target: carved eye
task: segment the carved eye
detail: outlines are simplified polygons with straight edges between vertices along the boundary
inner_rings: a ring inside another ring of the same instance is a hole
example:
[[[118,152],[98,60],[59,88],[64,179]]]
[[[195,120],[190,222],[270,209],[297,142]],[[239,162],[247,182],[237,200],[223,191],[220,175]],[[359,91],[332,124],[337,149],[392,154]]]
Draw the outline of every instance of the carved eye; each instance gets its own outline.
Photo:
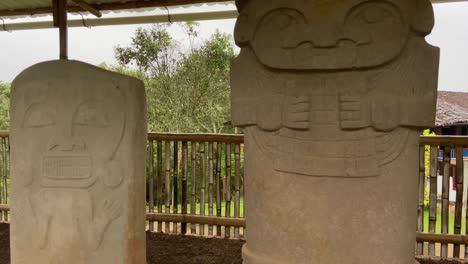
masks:
[[[356,7],[351,16],[354,19],[358,19],[361,23],[372,24],[381,23],[386,21],[398,19],[398,14],[396,9],[392,5],[387,3],[383,3],[367,2]]]
[[[305,23],[305,18],[298,10],[290,9],[279,9],[281,10],[276,10],[267,15],[266,16],[262,24],[271,26],[275,29],[284,30],[290,27],[295,24],[301,23]]]
[[[45,127],[55,125],[54,115],[53,115],[51,110],[47,105],[40,103],[36,104],[34,104],[30,106],[26,112],[24,119],[23,126],[23,127],[32,128]]]
[[[105,127],[109,126],[109,120],[107,112],[103,110],[103,107],[98,107],[101,105],[97,102],[91,102],[80,105],[77,111],[74,118],[74,124],[82,126]]]

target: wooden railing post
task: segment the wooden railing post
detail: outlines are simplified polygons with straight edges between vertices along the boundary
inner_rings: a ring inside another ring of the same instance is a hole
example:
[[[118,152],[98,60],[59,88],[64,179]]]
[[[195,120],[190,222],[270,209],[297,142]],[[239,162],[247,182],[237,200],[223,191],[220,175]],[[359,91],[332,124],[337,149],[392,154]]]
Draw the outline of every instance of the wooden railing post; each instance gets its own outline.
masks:
[[[178,206],[179,202],[178,200],[179,190],[178,186],[179,182],[179,157],[178,159],[179,151],[179,147],[178,149],[179,142],[174,140],[173,145],[173,212],[174,214],[178,214]],[[173,233],[177,234],[178,232],[177,223],[173,223]]]
[[[239,219],[240,215],[240,146],[239,144],[235,144],[235,191],[234,212],[234,217]],[[235,227],[234,232],[234,234],[235,238],[239,238],[239,227]]]
[[[196,213],[196,164],[196,142],[192,142],[191,145],[191,192],[190,213],[193,215],[197,214]],[[196,226],[195,224],[191,224],[191,234],[196,234]]]
[[[216,145],[216,212],[217,210],[216,214],[217,218],[222,216],[222,194],[221,190],[222,190],[221,169],[222,149],[222,143],[218,142]],[[216,235],[221,237],[222,227],[218,225]]]
[[[417,231],[422,232],[424,231],[424,201],[425,179],[425,146],[421,145],[419,149],[419,181],[418,214]],[[423,253],[423,247],[424,243],[422,242],[418,242],[417,245],[417,252],[416,250],[417,255],[422,255]]]
[[[438,150],[437,146],[431,146],[430,151],[430,189],[429,212],[429,233],[436,233],[437,211],[437,176],[438,154]],[[435,256],[435,243],[429,243],[429,256]]]
[[[204,143],[200,143],[199,147],[200,161],[200,215],[205,216],[205,203],[206,173],[205,149],[205,143],[203,142]],[[204,237],[205,232],[205,228],[204,224],[201,224],[199,228],[199,234]]]
[[[449,220],[449,191],[450,187],[451,159],[451,149],[450,144],[444,147],[443,165],[444,164],[443,170],[442,191],[442,234],[448,234]],[[441,248],[441,258],[448,258],[448,246],[446,243],[442,243]]]
[[[171,191],[170,170],[170,141],[166,141],[165,144],[165,199],[165,213],[170,215],[171,211]],[[165,231],[166,233],[170,233],[170,223],[166,221],[165,227]]]
[[[182,143],[182,214],[185,215],[187,214],[187,190],[188,192],[187,185],[187,176],[188,164],[187,166],[188,153],[187,142],[185,141],[183,142]],[[181,233],[186,235],[187,231],[187,223],[182,221],[181,226]]]
[[[454,234],[461,234],[462,222],[463,197],[464,174],[463,147],[461,146],[456,146],[456,198],[455,211],[454,230]],[[455,244],[454,247],[453,258],[459,258],[460,254],[460,244]]]
[[[231,144],[229,143],[227,144],[226,145],[226,174],[225,181],[226,179],[225,188],[225,217],[231,218]],[[230,238],[230,231],[231,227],[226,225],[225,230],[225,236],[226,238]]]
[[[149,211],[150,213],[154,213],[154,142],[151,140],[149,140],[149,189],[148,187],[149,195]],[[154,222],[150,220],[149,225],[149,229],[150,231],[154,231]]]
[[[162,184],[163,180],[162,175],[163,174],[162,169],[162,141],[158,140],[157,143],[157,174],[158,172],[157,179],[157,199],[158,213],[162,213],[162,190],[163,186]],[[162,222],[158,221],[158,232],[162,232]]]
[[[210,142],[208,145],[208,207],[209,205],[208,212],[210,217],[214,216],[213,215],[213,194],[214,178],[213,173],[214,175],[213,168],[214,170],[213,163],[213,143]],[[211,224],[208,229],[208,235],[211,236],[213,235],[213,227]]]

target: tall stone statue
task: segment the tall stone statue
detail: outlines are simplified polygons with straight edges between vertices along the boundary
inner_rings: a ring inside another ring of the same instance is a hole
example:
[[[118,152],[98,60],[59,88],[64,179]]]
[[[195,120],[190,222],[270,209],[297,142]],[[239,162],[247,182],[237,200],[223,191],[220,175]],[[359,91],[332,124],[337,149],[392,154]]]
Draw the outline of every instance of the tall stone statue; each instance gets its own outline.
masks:
[[[100,264],[104,263],[127,264],[146,264],[145,243],[145,164],[146,142],[146,104],[144,87],[141,81],[76,61],[51,61],[34,65],[22,73],[13,81],[11,96],[11,202],[11,242],[12,264]]]
[[[244,128],[246,140],[245,167],[247,234],[247,243],[243,250],[244,264],[325,264],[348,263],[371,264],[414,264],[418,173],[418,138],[422,129],[434,126],[436,104],[439,49],[428,44],[424,38],[431,32],[434,22],[432,6],[429,0],[238,0],[237,5],[240,12],[235,31],[235,39],[241,50],[239,57],[232,63],[232,118],[235,125]]]

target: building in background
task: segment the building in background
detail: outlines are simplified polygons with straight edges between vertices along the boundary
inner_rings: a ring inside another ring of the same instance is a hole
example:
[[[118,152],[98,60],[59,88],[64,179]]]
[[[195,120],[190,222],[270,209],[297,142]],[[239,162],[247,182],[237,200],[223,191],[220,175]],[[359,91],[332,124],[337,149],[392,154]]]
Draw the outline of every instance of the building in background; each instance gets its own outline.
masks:
[[[432,129],[437,135],[454,136],[468,136],[468,92],[455,92],[439,91],[438,95],[436,121],[436,127]],[[450,179],[451,186],[450,191],[450,201],[455,203],[456,197],[455,167],[456,163],[455,156],[455,151],[452,149],[451,157],[452,171]],[[464,165],[465,169],[464,174],[464,192],[466,193],[468,189],[468,163],[468,148],[464,148]],[[439,150],[439,162],[440,160],[438,183],[438,193],[442,193],[442,176],[443,170],[442,168],[443,150]],[[466,211],[467,197],[463,197],[463,202],[465,209],[462,211]]]

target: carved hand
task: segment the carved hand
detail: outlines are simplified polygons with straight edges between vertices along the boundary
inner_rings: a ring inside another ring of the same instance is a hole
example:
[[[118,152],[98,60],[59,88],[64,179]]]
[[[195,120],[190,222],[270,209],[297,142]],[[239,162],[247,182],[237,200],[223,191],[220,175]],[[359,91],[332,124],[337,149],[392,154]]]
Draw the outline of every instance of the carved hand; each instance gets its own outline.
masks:
[[[300,96],[296,97],[292,96],[286,96],[284,104],[283,117],[284,126],[293,129],[301,130],[305,130],[309,128],[310,104],[310,100],[308,96]]]
[[[369,127],[371,124],[369,100],[367,96],[351,95],[341,95],[339,99],[340,123],[342,129],[359,129]]]
[[[277,130],[281,128],[281,115],[283,96],[279,95],[272,95],[270,96],[266,96],[262,98],[262,101],[258,103],[256,116],[257,124],[261,129],[268,131],[273,131]]]
[[[102,215],[103,219],[106,219],[105,223],[106,222],[108,223],[114,220],[120,216],[121,211],[121,207],[119,203],[113,201],[105,200],[103,204],[103,210]]]
[[[396,129],[400,124],[400,113],[399,102],[398,97],[390,95],[383,95],[379,96],[374,96],[372,100],[372,106],[371,110],[372,118],[372,125],[376,130],[383,131],[390,131]]]

